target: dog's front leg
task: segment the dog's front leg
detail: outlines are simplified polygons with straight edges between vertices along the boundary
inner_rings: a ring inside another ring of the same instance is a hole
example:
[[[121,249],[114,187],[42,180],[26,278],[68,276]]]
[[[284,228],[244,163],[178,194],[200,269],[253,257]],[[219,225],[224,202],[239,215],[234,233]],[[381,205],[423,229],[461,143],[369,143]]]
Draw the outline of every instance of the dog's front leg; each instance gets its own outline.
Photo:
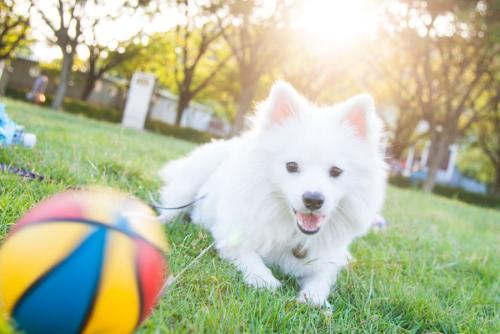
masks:
[[[312,304],[318,306],[322,306],[331,307],[327,300],[330,292],[331,285],[333,284],[335,275],[326,271],[321,270],[313,273],[306,277],[301,281],[301,290],[299,293],[298,300],[299,302]]]
[[[233,261],[240,271],[243,273],[246,283],[252,286],[260,288],[266,288],[272,290],[279,288],[281,284],[274,276],[271,271],[264,263],[261,257],[255,252],[250,251],[241,254],[233,259]]]

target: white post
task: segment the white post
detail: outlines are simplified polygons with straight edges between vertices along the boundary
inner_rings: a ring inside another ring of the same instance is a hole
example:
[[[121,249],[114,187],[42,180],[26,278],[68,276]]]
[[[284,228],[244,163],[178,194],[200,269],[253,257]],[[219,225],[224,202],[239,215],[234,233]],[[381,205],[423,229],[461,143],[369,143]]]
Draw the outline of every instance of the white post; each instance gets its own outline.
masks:
[[[6,70],[6,63],[4,60],[0,60],[0,96],[4,94],[4,93],[8,78],[7,77],[8,74]]]
[[[450,182],[453,176],[453,174],[455,166],[458,153],[458,146],[457,144],[453,144],[449,146],[450,154],[447,167],[446,174],[445,173],[446,182]]]
[[[139,72],[135,72],[130,83],[130,87],[122,120],[122,125],[126,127],[142,130],[144,126],[155,86],[156,78],[151,74]]]

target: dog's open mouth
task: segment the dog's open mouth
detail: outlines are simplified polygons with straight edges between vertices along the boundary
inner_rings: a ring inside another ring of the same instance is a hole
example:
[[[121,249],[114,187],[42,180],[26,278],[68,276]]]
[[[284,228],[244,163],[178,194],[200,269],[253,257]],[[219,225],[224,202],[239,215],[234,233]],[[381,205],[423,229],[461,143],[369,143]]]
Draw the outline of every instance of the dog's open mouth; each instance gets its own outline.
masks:
[[[300,231],[305,234],[311,235],[316,233],[320,230],[322,221],[324,217],[323,215],[310,212],[302,212],[294,210],[297,222],[297,225]]]

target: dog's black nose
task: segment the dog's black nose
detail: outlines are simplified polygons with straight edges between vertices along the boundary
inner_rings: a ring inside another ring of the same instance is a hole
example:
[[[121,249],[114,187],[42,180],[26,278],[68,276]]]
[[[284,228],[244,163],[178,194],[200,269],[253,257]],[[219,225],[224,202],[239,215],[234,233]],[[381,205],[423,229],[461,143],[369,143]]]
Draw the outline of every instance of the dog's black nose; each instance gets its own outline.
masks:
[[[324,197],[322,193],[318,192],[305,192],[302,197],[304,205],[305,205],[307,209],[312,210],[319,210],[324,202]]]

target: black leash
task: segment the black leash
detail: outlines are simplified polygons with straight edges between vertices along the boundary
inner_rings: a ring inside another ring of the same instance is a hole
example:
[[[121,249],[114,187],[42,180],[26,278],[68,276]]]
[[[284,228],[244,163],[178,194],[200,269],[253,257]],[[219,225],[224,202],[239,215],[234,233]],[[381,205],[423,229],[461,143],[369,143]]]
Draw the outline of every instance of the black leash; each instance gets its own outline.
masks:
[[[3,171],[18,175],[25,178],[41,181],[42,181],[46,178],[44,176],[24,169],[10,166],[6,164],[0,164],[0,171]]]
[[[193,205],[197,202],[205,198],[208,194],[205,194],[198,198],[197,198],[190,202],[181,206],[175,207],[164,207],[151,203],[149,203],[149,205],[156,209],[165,210],[178,210],[186,208]]]
[[[25,178],[41,181],[45,180],[45,176],[20,168],[10,166],[6,164],[0,164],[0,171],[3,171],[18,175]],[[156,209],[163,210],[178,210],[183,209],[189,207],[193,205],[204,198],[209,194],[205,194],[200,197],[195,199],[189,203],[176,207],[165,207],[152,203],[147,203],[152,207]]]

